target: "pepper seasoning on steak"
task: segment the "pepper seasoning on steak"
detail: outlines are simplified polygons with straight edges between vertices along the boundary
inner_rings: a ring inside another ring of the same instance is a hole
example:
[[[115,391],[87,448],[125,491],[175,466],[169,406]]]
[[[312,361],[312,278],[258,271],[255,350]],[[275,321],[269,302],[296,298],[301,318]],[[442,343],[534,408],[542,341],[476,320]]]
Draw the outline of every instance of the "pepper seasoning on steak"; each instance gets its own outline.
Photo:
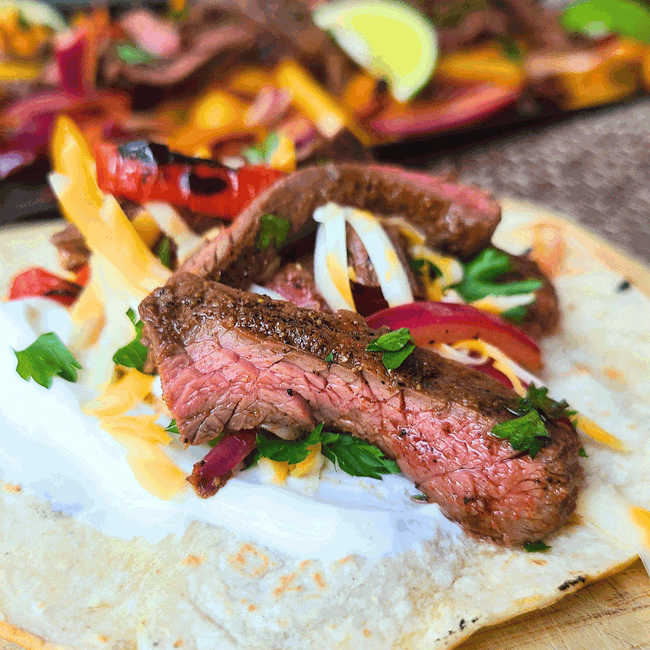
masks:
[[[509,443],[490,434],[493,425],[512,419],[518,402],[516,394],[490,378],[418,347],[396,371],[386,371],[379,354],[366,351],[366,346],[380,333],[367,327],[362,318],[350,312],[324,314],[210,282],[189,274],[179,274],[144,300],[140,307],[145,337],[161,377],[164,397],[178,424],[182,440],[196,445],[225,432],[233,432],[258,426],[293,427],[307,432],[320,422],[371,442],[397,461],[402,471],[451,518],[473,533],[512,545],[537,540],[562,525],[573,511],[583,475],[578,463],[579,440],[574,430],[562,421],[547,423],[551,442],[534,457],[513,450]],[[332,351],[334,363],[324,361]]]

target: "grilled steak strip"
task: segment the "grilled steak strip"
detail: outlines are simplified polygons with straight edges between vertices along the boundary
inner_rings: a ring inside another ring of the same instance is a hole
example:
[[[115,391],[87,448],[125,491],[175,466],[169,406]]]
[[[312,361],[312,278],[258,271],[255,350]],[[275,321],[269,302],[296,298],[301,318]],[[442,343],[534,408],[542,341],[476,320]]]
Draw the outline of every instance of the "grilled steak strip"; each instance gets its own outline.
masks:
[[[254,200],[227,229],[194,255],[180,269],[238,288],[247,288],[251,281],[259,281],[277,252],[273,245],[263,251],[258,250],[256,243],[263,215],[271,214],[291,221],[293,236],[304,231],[315,209],[330,201],[367,210],[379,215],[403,215],[425,231],[429,245],[467,259],[487,246],[500,219],[500,208],[491,196],[477,189],[459,185],[442,178],[391,166],[350,164],[329,164],[324,166],[307,168],[280,180]]]
[[[561,525],[573,510],[582,475],[578,462],[579,442],[574,430],[560,422],[547,425],[552,441],[532,460],[528,454],[514,452],[510,444],[489,434],[494,425],[514,417],[511,413],[518,403],[515,393],[486,376],[423,349],[416,349],[396,371],[385,370],[379,353],[365,351],[367,344],[381,333],[368,328],[362,318],[349,312],[323,314],[224,286],[182,273],[146,298],[140,307],[145,336],[160,373],[164,396],[178,424],[182,440],[196,445],[221,433],[263,425],[310,430],[319,422],[368,440],[396,460],[404,472],[451,517],[473,533],[512,544],[538,539]],[[323,361],[332,351],[334,364]]]

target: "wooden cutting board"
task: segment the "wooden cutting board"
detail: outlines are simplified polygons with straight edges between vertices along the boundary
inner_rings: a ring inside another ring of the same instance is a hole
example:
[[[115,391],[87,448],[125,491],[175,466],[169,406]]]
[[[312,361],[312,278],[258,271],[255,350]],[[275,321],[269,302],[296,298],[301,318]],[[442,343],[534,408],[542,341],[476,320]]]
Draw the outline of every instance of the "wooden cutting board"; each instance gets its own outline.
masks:
[[[462,650],[650,650],[650,578],[638,560],[621,573],[604,579],[566,597],[547,608],[520,616],[505,623],[479,632],[458,648]],[[55,249],[47,244],[49,237],[61,227],[61,223],[11,227],[0,230],[0,295],[6,295],[12,274],[23,268],[27,259],[53,270],[57,270]],[[603,240],[573,224],[564,217],[553,214],[541,207],[507,200],[504,205],[505,210],[533,210],[540,219],[557,224],[560,228],[567,229],[602,261],[625,277],[650,296],[650,268],[619,251]],[[0,650],[18,650],[22,648],[50,650],[54,647],[31,635],[25,635],[0,622]],[[18,644],[8,641],[15,634],[13,638]]]

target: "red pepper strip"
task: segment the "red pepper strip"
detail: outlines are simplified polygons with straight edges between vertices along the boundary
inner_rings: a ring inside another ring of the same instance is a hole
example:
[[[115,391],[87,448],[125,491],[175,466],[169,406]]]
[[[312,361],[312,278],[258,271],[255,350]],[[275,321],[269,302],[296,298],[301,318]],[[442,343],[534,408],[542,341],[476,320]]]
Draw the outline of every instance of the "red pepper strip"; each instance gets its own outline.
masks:
[[[255,449],[257,430],[244,430],[228,435],[224,438],[207,454],[205,458],[194,465],[192,473],[188,480],[192,485],[199,496],[205,498],[214,495],[226,482],[230,477],[234,468],[240,463]]]
[[[81,289],[80,285],[66,280],[40,267],[32,267],[22,272],[13,279],[9,294],[9,300],[13,300],[30,297],[46,297],[68,307],[74,303]]]
[[[98,182],[101,189],[118,197],[141,203],[148,201],[166,201],[176,207],[184,207],[193,212],[230,220],[237,216],[255,197],[285,174],[275,169],[258,166],[246,166],[236,170],[230,169],[214,161],[204,161],[170,153],[172,161],[163,163],[124,153],[126,145],[121,147],[111,143],[100,143],[95,146]]]
[[[89,264],[85,264],[77,270],[75,274],[75,279],[76,283],[83,287],[86,286],[90,278],[91,270]]]
[[[514,361],[533,371],[541,366],[541,353],[535,341],[515,326],[494,315],[479,310],[468,305],[438,302],[417,302],[386,309],[371,315],[366,319],[369,326],[375,328],[387,326],[393,329],[408,327],[416,344],[424,347],[436,343],[452,344],[460,340],[479,338],[495,346]]]

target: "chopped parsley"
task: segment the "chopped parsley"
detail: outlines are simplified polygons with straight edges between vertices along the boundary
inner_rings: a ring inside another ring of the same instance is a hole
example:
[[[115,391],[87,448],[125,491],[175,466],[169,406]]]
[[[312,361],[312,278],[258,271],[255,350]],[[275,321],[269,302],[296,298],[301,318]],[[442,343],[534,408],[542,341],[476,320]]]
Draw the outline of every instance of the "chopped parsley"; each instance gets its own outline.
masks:
[[[152,60],[153,56],[143,49],[124,43],[117,46],[116,51],[119,58],[126,63],[130,65],[135,65],[148,63]]]
[[[279,136],[275,133],[270,133],[262,143],[256,146],[252,146],[244,150],[243,153],[249,164],[256,165],[267,163],[269,162],[278,148],[280,141]]]
[[[410,258],[409,263],[410,267],[415,274],[421,277],[427,274],[429,278],[433,278],[440,277],[442,274],[438,267],[428,260],[421,258]]]
[[[579,451],[579,455],[580,457],[587,458],[588,456],[586,450],[583,448],[585,447],[581,447]]]
[[[537,279],[507,282],[498,282],[499,278],[514,269],[511,259],[507,254],[494,248],[486,248],[473,259],[464,265],[464,271],[463,280],[454,287],[464,300],[470,303],[490,295],[497,296],[501,295],[508,296],[530,293],[542,288],[543,283]]]
[[[416,502],[429,502],[429,497],[425,494],[421,493],[417,493],[412,495],[411,496],[411,500],[415,501]]]
[[[321,453],[330,460],[343,471],[353,476],[381,479],[383,474],[400,473],[396,462],[386,458],[381,450],[350,435],[338,434],[324,431],[322,422],[304,440],[288,441],[272,437],[262,432],[258,433],[257,439],[258,457],[264,457],[276,461],[298,464],[307,458],[310,452],[309,448],[321,442]]]
[[[329,352],[327,356],[325,357],[325,361],[328,363],[332,363],[334,360],[333,352]]]
[[[525,551],[530,553],[535,552],[543,552],[549,550],[551,547],[542,540],[538,540],[534,542],[524,542],[523,548]]]
[[[59,376],[69,382],[76,382],[78,377],[77,369],[82,369],[81,365],[63,342],[59,338],[56,333],[51,332],[39,336],[36,341],[22,351],[13,350],[18,361],[16,371],[26,382],[31,378],[40,385],[48,389],[52,386],[54,376]]]
[[[171,242],[170,238],[166,235],[164,235],[161,240],[157,247],[156,256],[164,266],[171,270]]]
[[[507,439],[515,450],[520,451],[527,450],[533,459],[550,439],[546,428],[545,422],[575,415],[575,411],[569,409],[565,399],[558,402],[548,397],[548,389],[544,387],[537,388],[532,382],[528,388],[526,397],[520,399],[515,411],[519,417],[494,426],[490,433],[502,439]]]
[[[413,351],[415,347],[409,328],[402,328],[385,334],[368,344],[365,350],[383,353],[382,358],[385,367],[389,370],[397,369]]]
[[[256,250],[261,251],[266,250],[274,241],[276,250],[279,250],[289,234],[291,227],[291,222],[285,219],[276,216],[272,214],[263,214],[260,220],[261,224],[256,239]]]
[[[136,334],[133,340],[128,344],[118,349],[113,356],[113,361],[115,364],[134,368],[141,372],[143,372],[145,362],[147,358],[148,350],[146,346],[141,343],[143,325],[142,321],[137,320],[133,309],[130,307],[126,314],[133,324],[135,329]]]
[[[180,433],[178,429],[177,423],[175,419],[172,419],[168,426],[165,429],[166,432],[177,434],[181,434]]]

